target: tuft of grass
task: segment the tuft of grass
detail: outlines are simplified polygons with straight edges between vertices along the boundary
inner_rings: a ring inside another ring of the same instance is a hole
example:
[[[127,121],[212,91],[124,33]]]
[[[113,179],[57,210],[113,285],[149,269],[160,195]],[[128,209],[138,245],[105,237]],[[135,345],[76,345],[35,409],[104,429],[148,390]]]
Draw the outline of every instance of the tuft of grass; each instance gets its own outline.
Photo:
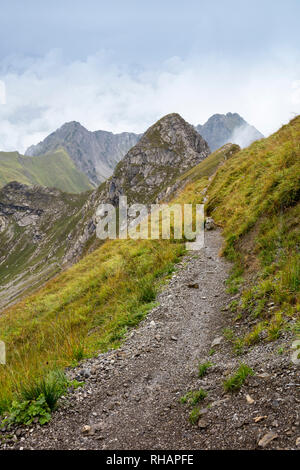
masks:
[[[281,336],[283,324],[284,322],[282,315],[283,314],[279,312],[275,314],[275,315],[270,322],[268,327],[267,329],[268,335],[267,339],[268,341],[272,341],[276,340]]]
[[[201,412],[199,408],[198,407],[194,407],[191,411],[189,415],[189,419],[190,423],[194,425],[198,422],[201,415]]]
[[[254,375],[254,372],[250,367],[243,363],[241,363],[239,367],[235,373],[228,379],[224,381],[223,385],[226,392],[235,392],[239,390],[242,386],[249,375]]]
[[[46,377],[43,377],[32,382],[24,383],[20,386],[19,394],[20,398],[20,402],[25,401],[31,402],[39,399],[39,397],[43,396],[50,410],[53,411],[57,404],[58,399],[65,393],[67,389],[69,384],[68,380],[63,371],[59,370],[54,370],[49,373]]]
[[[182,397],[180,398],[180,402],[183,404],[188,404],[193,406],[195,405],[206,398],[207,396],[207,392],[202,389],[195,391],[190,391]]]
[[[206,363],[199,364],[198,367],[198,377],[200,378],[206,375],[207,371],[213,364],[210,362],[204,362]]]
[[[85,355],[84,346],[83,344],[77,344],[79,345],[74,345],[73,350],[73,357],[76,362],[78,362],[84,359]]]

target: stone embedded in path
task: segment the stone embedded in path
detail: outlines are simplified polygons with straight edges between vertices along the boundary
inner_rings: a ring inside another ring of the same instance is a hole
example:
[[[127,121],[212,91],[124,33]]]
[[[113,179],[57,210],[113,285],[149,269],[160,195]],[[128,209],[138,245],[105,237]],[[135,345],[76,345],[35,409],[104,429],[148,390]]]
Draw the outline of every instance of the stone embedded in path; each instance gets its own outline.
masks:
[[[192,288],[199,289],[199,284],[197,283],[191,283],[187,285],[189,286],[187,287]]]
[[[85,434],[89,434],[91,430],[91,426],[87,425],[84,425],[82,428],[82,433]]]
[[[273,440],[278,438],[278,434],[272,431],[266,434],[259,440],[258,445],[258,446],[263,448],[267,446],[269,443],[273,441]]]
[[[200,429],[204,429],[208,427],[209,425],[209,423],[207,422],[208,421],[202,418],[200,418],[198,422],[198,426]]]
[[[221,344],[223,340],[223,338],[224,337],[220,336],[218,337],[217,337],[212,341],[211,346],[212,348]]]
[[[252,404],[256,401],[248,394],[246,396],[247,403]]]
[[[205,229],[208,230],[212,230],[216,228],[216,225],[213,218],[209,217],[208,216],[205,220]]]

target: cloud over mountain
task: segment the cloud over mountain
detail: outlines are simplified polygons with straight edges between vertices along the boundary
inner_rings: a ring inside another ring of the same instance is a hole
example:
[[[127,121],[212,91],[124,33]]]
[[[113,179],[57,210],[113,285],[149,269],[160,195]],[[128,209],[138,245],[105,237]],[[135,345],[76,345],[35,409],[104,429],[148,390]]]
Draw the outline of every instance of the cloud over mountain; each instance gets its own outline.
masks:
[[[274,60],[250,63],[233,60],[229,62],[215,55],[202,60],[200,56],[193,55],[185,59],[173,57],[155,66],[116,65],[110,53],[103,51],[80,60],[68,61],[60,50],[53,50],[43,57],[32,58],[10,57],[3,61],[0,70],[0,77],[6,85],[6,105],[0,105],[0,149],[24,151],[29,145],[37,143],[65,122],[77,120],[90,130],[103,129],[114,132],[127,131],[141,133],[153,122],[163,115],[176,111],[188,121],[196,125],[216,113],[227,113],[229,109],[237,112],[266,135],[291,118],[292,114],[300,111],[297,82],[300,76],[300,61],[290,52],[276,53],[276,66]]]

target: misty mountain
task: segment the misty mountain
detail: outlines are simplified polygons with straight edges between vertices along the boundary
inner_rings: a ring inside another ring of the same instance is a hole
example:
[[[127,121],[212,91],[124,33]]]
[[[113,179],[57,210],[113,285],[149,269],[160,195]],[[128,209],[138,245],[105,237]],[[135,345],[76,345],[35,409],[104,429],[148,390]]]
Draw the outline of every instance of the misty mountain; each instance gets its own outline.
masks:
[[[230,142],[231,143],[238,144],[241,148],[246,147],[254,141],[264,137],[255,127],[250,125],[237,113],[229,113],[225,114],[216,114],[210,117],[204,125],[196,125],[197,130],[207,142],[212,152],[213,151],[221,147],[225,144]]]
[[[93,132],[89,131],[78,122],[73,121],[67,123],[52,133],[41,142],[28,148],[24,154],[28,156],[36,156],[55,151],[58,147],[63,147],[68,153],[78,169],[88,177],[91,183],[95,186],[111,176],[115,167],[131,147],[135,145],[139,139],[140,135],[125,132],[118,134],[100,130]]]

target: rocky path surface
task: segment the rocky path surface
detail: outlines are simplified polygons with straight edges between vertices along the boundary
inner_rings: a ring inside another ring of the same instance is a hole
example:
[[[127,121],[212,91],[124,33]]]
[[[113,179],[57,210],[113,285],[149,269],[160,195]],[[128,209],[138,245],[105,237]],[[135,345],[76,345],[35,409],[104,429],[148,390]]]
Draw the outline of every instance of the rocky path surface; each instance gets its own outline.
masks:
[[[291,366],[289,357],[277,355],[278,343],[260,344],[241,357],[235,357],[222,333],[231,318],[227,305],[233,298],[225,292],[230,264],[218,255],[222,240],[220,231],[214,230],[206,233],[204,248],[198,252],[191,252],[183,259],[171,280],[158,297],[158,305],[130,335],[119,350],[106,353],[87,361],[78,368],[68,371],[69,377],[86,380],[84,388],[79,388],[66,396],[48,425],[18,430],[11,443],[4,444],[4,448],[27,449],[108,449],[112,450],[131,449],[239,449],[274,448],[295,449],[300,446],[299,373],[296,366]],[[245,362],[255,370],[255,377],[249,377],[240,391],[234,394],[224,394],[223,381],[241,362]],[[180,403],[180,399],[187,391],[204,389],[208,395],[201,404],[201,420],[193,426],[188,420],[191,407]],[[208,360],[213,363],[206,376],[199,379],[197,372],[198,363]],[[289,336],[280,339],[281,343],[290,341]],[[240,328],[239,324],[233,323],[233,327]]]
[[[25,448],[78,449],[127,449],[198,448],[199,441],[189,425],[185,408],[179,402],[179,398],[188,390],[191,378],[197,369],[197,364],[204,352],[206,353],[222,324],[220,309],[228,301],[224,283],[227,277],[229,265],[226,261],[218,256],[221,243],[221,237],[218,231],[206,232],[206,246],[200,252],[192,252],[178,265],[178,270],[168,285],[158,297],[159,306],[154,309],[150,313],[119,350],[107,353],[87,362],[79,372],[88,376],[84,389],[78,389],[68,400],[69,405],[55,413],[51,422],[48,426],[33,431],[21,444]],[[198,284],[199,288],[187,287],[193,284]]]

